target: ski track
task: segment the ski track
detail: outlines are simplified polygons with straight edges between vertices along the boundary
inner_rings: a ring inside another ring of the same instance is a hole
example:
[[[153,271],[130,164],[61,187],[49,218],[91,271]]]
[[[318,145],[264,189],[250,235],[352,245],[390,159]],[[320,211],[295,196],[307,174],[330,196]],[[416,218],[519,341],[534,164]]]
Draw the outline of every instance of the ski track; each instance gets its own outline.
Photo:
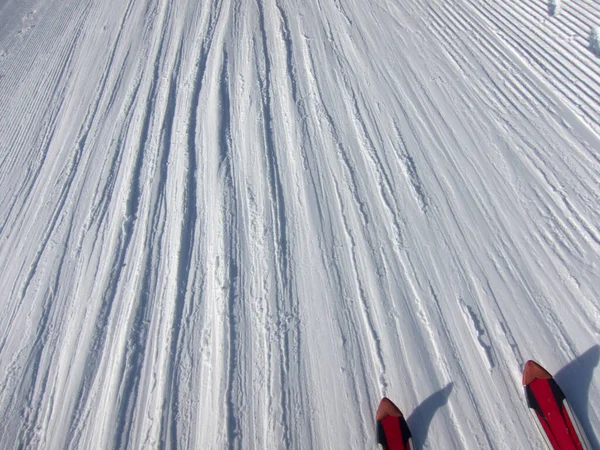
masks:
[[[5,448],[376,448],[374,413],[381,395],[390,396],[405,412],[417,448],[539,448],[537,432],[529,419],[520,384],[521,367],[532,358],[557,374],[594,447],[599,445],[598,341],[600,337],[600,154],[600,60],[589,45],[590,30],[600,23],[598,2],[492,2],[464,0],[455,3],[321,0],[306,5],[288,0],[168,0],[108,0],[5,0],[0,7],[0,288],[4,301],[0,324],[0,440]]]

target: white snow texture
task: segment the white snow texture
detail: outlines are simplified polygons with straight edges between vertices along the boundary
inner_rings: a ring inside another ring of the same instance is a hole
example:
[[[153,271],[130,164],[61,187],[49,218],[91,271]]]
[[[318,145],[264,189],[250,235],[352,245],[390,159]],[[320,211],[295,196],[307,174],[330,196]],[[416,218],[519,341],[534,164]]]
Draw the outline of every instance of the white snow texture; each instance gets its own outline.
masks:
[[[388,396],[405,412],[417,449],[541,449],[543,444],[527,410],[521,384],[523,363],[534,358],[555,375],[596,449],[600,442],[600,61],[589,33],[600,21],[599,1],[369,0],[0,0],[0,447],[31,449],[376,449],[375,412],[381,396]]]

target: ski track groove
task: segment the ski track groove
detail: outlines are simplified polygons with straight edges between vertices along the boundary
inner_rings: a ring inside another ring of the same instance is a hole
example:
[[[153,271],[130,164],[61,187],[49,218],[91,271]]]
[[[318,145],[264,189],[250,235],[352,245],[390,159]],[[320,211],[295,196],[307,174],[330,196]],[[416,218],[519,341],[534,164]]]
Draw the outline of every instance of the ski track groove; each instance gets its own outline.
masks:
[[[360,146],[362,153],[366,154],[377,175],[377,182],[384,205],[396,224],[396,239],[402,240],[397,217],[393,209],[389,204],[386,192],[393,192],[385,170],[381,161],[373,151],[374,146],[363,118],[361,116],[357,101],[356,94],[352,89],[347,80],[347,75],[344,71],[342,76],[345,95],[347,99],[344,103],[351,106],[350,112],[354,130],[359,139]],[[338,200],[346,234],[351,249],[354,277],[357,283],[357,291],[361,314],[370,339],[370,346],[374,355],[374,359],[378,368],[380,388],[384,394],[387,389],[386,370],[383,358],[380,339],[369,310],[367,296],[364,285],[361,279],[356,249],[356,240],[351,232],[338,188],[335,189],[338,193]],[[351,175],[352,183],[351,190],[355,199],[359,199],[358,184],[353,175]],[[366,209],[362,208],[363,202],[358,201],[359,211],[363,212],[363,225],[366,232],[368,222]],[[344,162],[350,174],[355,172],[346,156],[346,152],[342,152]],[[368,242],[374,255],[375,249],[373,243]],[[341,57],[338,53],[336,60],[340,61]],[[370,242],[367,232],[364,237]]]
[[[176,367],[180,366],[182,362],[182,353],[179,349],[183,339],[179,334],[179,328],[177,324],[181,322],[190,285],[190,273],[192,269],[193,245],[196,234],[196,224],[198,220],[197,199],[197,182],[198,162],[197,158],[198,148],[196,144],[200,95],[202,91],[206,71],[207,55],[210,51],[210,43],[214,34],[214,22],[211,22],[207,31],[207,40],[208,44],[204,42],[194,65],[193,85],[190,108],[188,113],[189,121],[187,128],[187,156],[186,179],[184,197],[184,205],[185,215],[181,223],[181,233],[178,263],[178,289],[176,302],[180,309],[176,310],[171,340],[171,354],[175,355],[172,359],[172,365],[169,371],[173,380]],[[172,448],[177,448],[177,419],[179,415],[180,398],[178,390],[174,384],[170,387],[171,393],[169,401],[170,427],[171,440],[170,444]],[[185,330],[189,329],[189,318],[187,318]],[[187,422],[182,421],[182,426]]]
[[[281,422],[284,428],[282,437],[285,447],[295,447],[291,434],[297,425],[288,418],[288,412],[294,410],[294,394],[286,381],[291,377],[293,348],[297,353],[299,341],[298,313],[290,270],[290,253],[285,195],[280,173],[279,142],[275,131],[273,105],[276,95],[272,85],[272,80],[276,75],[271,57],[267,28],[270,24],[265,10],[268,5],[257,1],[258,23],[261,44],[258,44],[264,66],[264,74],[262,67],[257,68],[260,89],[263,94],[261,101],[261,115],[264,125],[263,133],[272,220],[274,225],[274,250],[276,264],[278,268],[275,287],[275,309],[277,318],[276,326],[284,330],[279,342],[281,355],[279,376],[281,380]]]
[[[140,204],[140,179],[144,164],[145,148],[150,137],[150,124],[153,117],[154,103],[158,87],[160,65],[158,60],[161,56],[159,50],[156,56],[153,75],[151,79],[147,101],[137,145],[137,154],[131,174],[128,197],[125,203],[126,207],[125,216],[122,231],[116,251],[112,255],[113,263],[106,266],[111,267],[107,289],[102,295],[103,300],[98,309],[93,338],[90,344],[90,352],[84,363],[84,371],[85,375],[80,385],[80,390],[73,411],[72,421],[70,425],[71,429],[79,427],[78,419],[85,416],[83,409],[86,409],[91,388],[90,384],[98,376],[101,359],[97,355],[107,351],[106,345],[110,334],[110,322],[121,277],[135,229],[135,224]]]
[[[182,47],[180,41],[171,73],[159,139],[162,147],[159,168],[159,175],[157,186],[158,191],[153,214],[150,237],[157,234],[160,239],[155,239],[156,243],[147,242],[147,247],[152,249],[145,264],[146,268],[140,285],[141,296],[137,302],[136,310],[133,314],[133,320],[128,340],[126,345],[128,352],[123,361],[123,373],[130,366],[129,373],[121,378],[122,403],[116,414],[115,448],[122,448],[124,444],[130,444],[129,434],[132,430],[125,430],[126,425],[132,421],[136,405],[131,403],[137,401],[141,373],[135,373],[143,368],[147,337],[149,327],[148,322],[152,314],[153,304],[150,293],[158,290],[157,282],[154,275],[155,269],[152,260],[160,260],[165,225],[163,215],[163,211],[165,203],[167,179],[170,167],[169,160],[172,152],[174,119],[177,106],[177,93],[176,86],[179,81],[179,73],[181,61]],[[173,372],[172,365],[177,353],[173,351],[173,346],[177,344],[182,312],[180,304],[176,302],[171,341],[171,367],[167,371],[171,380],[175,383],[177,379]],[[169,22],[171,11],[168,12],[166,21]]]
[[[229,90],[228,55],[224,49],[218,91],[221,112],[219,126],[219,169],[224,191],[229,194],[224,195],[223,211],[224,219],[224,256],[228,260],[223,262],[225,266],[225,284],[223,288],[227,293],[227,317],[228,357],[226,399],[227,410],[225,419],[228,445],[230,449],[241,448],[242,436],[236,412],[240,410],[236,393],[240,394],[240,380],[236,375],[241,364],[240,357],[241,340],[239,328],[239,324],[242,319],[238,315],[242,306],[239,300],[239,287],[241,283],[240,279],[239,264],[240,252],[238,230],[238,205],[235,178],[235,170],[232,153],[234,149],[231,143],[231,99]]]
[[[348,175],[343,177],[344,184],[351,196],[359,214],[363,228],[367,226],[369,221],[364,203],[360,198],[358,181],[346,150],[339,134],[335,127],[333,119],[328,110],[319,87],[315,80],[313,87],[318,98],[316,114],[324,118],[329,133],[337,151],[337,155],[345,171]],[[385,366],[383,362],[379,340],[372,321],[369,316],[363,287],[358,274],[355,249],[356,245],[345,216],[342,197],[336,178],[333,172],[330,176],[333,181],[337,195],[337,201],[341,216],[343,218],[344,228],[352,250],[353,272],[358,284],[356,289],[358,296],[358,301],[361,306],[362,321],[369,337],[370,348],[374,350],[374,359],[378,367],[380,388],[385,392],[387,383],[385,376]],[[310,62],[309,73],[315,73],[314,65],[310,49],[307,54]],[[360,391],[356,385],[353,390],[359,404],[363,402],[360,396]],[[361,421],[363,428],[368,421],[363,417]],[[368,380],[367,373],[363,371],[362,378]],[[363,433],[367,433],[366,428]]]
[[[340,264],[341,259],[337,255],[336,249],[341,247],[337,244],[330,210],[325,203],[321,201],[319,193],[323,193],[329,177],[324,178],[323,172],[330,173],[326,167],[322,169],[316,158],[316,153],[310,154],[303,150],[303,168],[309,169],[310,185],[315,193],[314,200],[316,206],[321,239],[317,242],[320,258],[328,276],[326,277],[328,285],[334,287],[335,292],[339,292],[344,306],[335,311],[344,319],[333,322],[339,330],[339,334],[344,355],[350,354],[348,342],[355,346],[355,336],[350,330],[356,329],[355,322],[350,311],[349,295],[344,284],[343,270]],[[301,147],[309,149],[317,148],[321,145],[322,141],[312,141],[309,131],[309,117],[318,116],[324,109],[321,99],[317,104],[309,99],[313,97],[319,99],[320,93],[315,77],[315,69],[313,65],[313,58],[307,42],[305,31],[300,31],[302,41],[301,50],[304,72],[308,80],[306,100],[299,105],[299,113],[303,123],[303,134],[309,142]],[[359,404],[361,391],[358,377],[350,376],[350,391],[346,393],[353,399],[353,404]],[[329,246],[324,246],[324,236],[329,236],[331,240]],[[366,378],[365,366],[360,366],[362,379]],[[339,209],[339,189],[334,178],[333,181],[336,188]],[[366,422],[365,417],[361,415],[362,430]],[[350,359],[347,364],[355,365],[355,361]],[[334,139],[332,132],[326,135]],[[350,329],[346,330],[344,324],[348,324]]]
[[[104,167],[107,167],[110,173],[101,193],[99,193],[99,184],[93,195],[92,205],[90,208],[89,216],[84,224],[77,246],[77,255],[81,252],[83,238],[87,233],[93,222],[100,223],[105,216],[107,211],[110,199],[110,194],[114,191],[115,183],[117,176],[116,169],[120,167],[123,153],[119,151],[122,147],[123,139],[127,134],[128,126],[125,126],[124,132],[119,138],[115,146],[114,157],[109,160],[109,155],[113,152],[108,152]],[[114,103],[125,73],[126,65],[122,66],[117,76],[112,89],[108,90],[107,87],[109,75],[116,57],[116,54],[121,44],[122,35],[126,24],[131,15],[134,4],[134,0],[130,0],[121,21],[107,62],[105,66],[103,78],[99,91],[102,92],[108,91],[110,95],[103,119],[106,120],[106,115]],[[139,77],[137,81],[134,85],[133,93],[129,97],[129,101],[124,109],[124,116],[123,123],[130,123],[130,113],[132,109],[132,100],[136,98],[136,95],[139,88],[141,79]]]
[[[338,184],[334,180],[338,206],[342,220],[346,239],[349,244],[349,252],[351,255],[355,287],[343,297],[348,308],[344,308],[350,310],[350,306],[354,306],[357,300],[360,306],[360,318],[357,320],[352,313],[346,313],[352,329],[356,330],[359,326],[357,322],[360,321],[368,332],[368,348],[375,349],[375,360],[377,367],[379,387],[382,392],[386,392],[385,367],[381,358],[381,346],[365,308],[365,296],[363,284],[356,267],[356,242],[353,235],[349,229],[343,201]],[[364,361],[367,356],[367,352],[364,352],[364,344],[359,341],[357,344],[360,360]],[[354,392],[358,405],[364,401],[361,397],[361,390],[358,384],[354,384]],[[361,378],[366,381],[370,378],[365,365],[361,365]],[[368,421],[363,416],[361,422],[363,434],[367,434],[366,424]],[[356,363],[352,361],[353,365]]]

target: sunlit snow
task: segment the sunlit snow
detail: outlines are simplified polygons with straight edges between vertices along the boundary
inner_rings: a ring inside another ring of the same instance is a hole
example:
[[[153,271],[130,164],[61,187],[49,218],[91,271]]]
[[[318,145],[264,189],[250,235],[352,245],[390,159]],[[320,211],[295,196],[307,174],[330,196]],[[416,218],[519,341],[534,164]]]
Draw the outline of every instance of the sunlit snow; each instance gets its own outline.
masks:
[[[600,448],[600,59],[592,33],[600,24],[599,1],[369,0],[0,0],[0,448],[37,449],[181,448],[186,449],[376,449],[375,408],[385,394],[405,412],[417,449],[541,449],[543,444],[527,410],[521,384],[523,363],[533,358],[555,374],[595,448]]]

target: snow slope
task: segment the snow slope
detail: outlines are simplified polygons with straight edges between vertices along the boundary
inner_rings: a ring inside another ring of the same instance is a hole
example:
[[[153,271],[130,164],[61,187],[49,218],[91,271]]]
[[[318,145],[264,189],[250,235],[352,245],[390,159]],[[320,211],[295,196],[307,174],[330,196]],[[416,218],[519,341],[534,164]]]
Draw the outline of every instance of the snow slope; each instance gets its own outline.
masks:
[[[600,5],[595,0],[534,2],[351,0],[164,0],[0,0],[0,440],[2,448],[320,448],[376,448],[374,414],[381,395],[387,395],[405,411],[418,448],[543,448],[527,412],[519,381],[525,360],[536,359],[557,376],[596,449],[600,447],[600,215],[600,60],[589,43],[591,31],[600,23]]]

